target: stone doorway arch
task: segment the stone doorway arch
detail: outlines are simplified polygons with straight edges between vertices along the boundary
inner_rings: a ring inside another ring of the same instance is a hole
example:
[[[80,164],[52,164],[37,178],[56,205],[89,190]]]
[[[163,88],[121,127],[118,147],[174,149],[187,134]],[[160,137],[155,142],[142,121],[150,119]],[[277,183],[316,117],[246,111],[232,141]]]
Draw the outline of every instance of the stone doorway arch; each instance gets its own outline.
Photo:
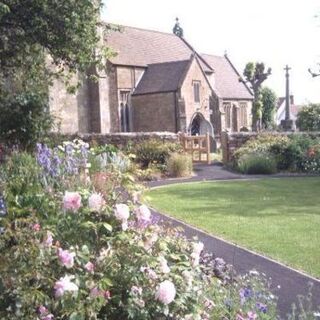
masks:
[[[212,138],[214,136],[214,132],[212,124],[204,118],[204,117],[201,113],[197,112],[192,116],[188,130],[188,134],[193,135],[204,135],[208,133]]]

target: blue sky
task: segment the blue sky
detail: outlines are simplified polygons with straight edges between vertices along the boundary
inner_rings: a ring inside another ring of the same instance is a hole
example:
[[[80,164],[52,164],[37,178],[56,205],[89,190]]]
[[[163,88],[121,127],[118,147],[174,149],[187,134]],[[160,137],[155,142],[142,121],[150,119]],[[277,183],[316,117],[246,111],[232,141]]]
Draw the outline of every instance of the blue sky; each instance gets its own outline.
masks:
[[[133,26],[166,32],[171,32],[177,16],[183,28],[185,37],[200,53],[209,53],[223,56],[225,50],[241,73],[247,61],[262,61],[272,68],[272,74],[265,84],[274,89],[279,96],[283,96],[285,92],[285,80],[283,67],[288,63],[291,68],[291,92],[295,97],[296,103],[320,102],[320,77],[313,79],[307,71],[309,67],[316,67],[320,59],[320,18],[315,18],[320,11],[320,2],[316,0],[225,0],[200,0],[196,1],[170,0],[104,0],[105,5],[102,17],[107,21],[119,24]]]

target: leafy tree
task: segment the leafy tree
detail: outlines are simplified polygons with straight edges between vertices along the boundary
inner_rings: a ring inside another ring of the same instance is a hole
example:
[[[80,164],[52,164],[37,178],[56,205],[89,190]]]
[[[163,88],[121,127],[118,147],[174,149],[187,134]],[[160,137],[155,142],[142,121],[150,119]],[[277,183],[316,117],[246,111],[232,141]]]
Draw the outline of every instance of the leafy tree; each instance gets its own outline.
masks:
[[[302,131],[320,131],[320,104],[311,104],[307,106],[304,106],[298,113],[296,123],[298,128]]]
[[[254,131],[257,131],[261,129],[262,107],[263,107],[262,102],[261,88],[262,84],[268,77],[271,73],[271,68],[265,69],[264,63],[256,62],[257,63],[249,62],[245,67],[243,74],[244,74],[245,81],[249,83],[254,95],[254,99],[252,113],[252,126]]]
[[[277,97],[276,93],[271,89],[268,87],[264,87],[261,89],[262,101],[262,127],[266,129],[272,128],[274,124],[274,114],[276,109]]]
[[[42,133],[45,128],[49,128],[43,118],[47,114],[48,98],[48,89],[53,77],[63,77],[67,85],[73,74],[77,72],[85,73],[91,65],[95,65],[102,69],[104,59],[111,51],[102,45],[103,32],[114,28],[109,25],[103,25],[100,21],[100,11],[102,4],[102,0],[66,0],[62,1],[50,0],[0,0],[0,119],[1,127],[0,138],[18,142],[23,145],[29,144],[35,135],[34,129],[37,128]],[[21,124],[19,118],[26,116],[27,120],[30,111],[33,119],[30,123]],[[9,137],[8,132],[21,133]],[[27,130],[28,134],[23,135],[21,130]],[[27,137],[31,138],[29,142],[23,139]],[[42,121],[43,123],[35,124],[35,121]]]
[[[63,68],[67,67],[71,71],[79,70],[84,71],[92,62],[99,62],[103,53],[98,54],[96,49],[100,38],[99,31],[97,27],[101,26],[99,20],[99,13],[101,6],[101,0],[67,0],[63,1],[45,0],[2,0],[0,3],[0,62],[1,70],[7,71],[11,69],[25,65],[25,57],[41,55],[44,49],[53,59],[53,63]]]

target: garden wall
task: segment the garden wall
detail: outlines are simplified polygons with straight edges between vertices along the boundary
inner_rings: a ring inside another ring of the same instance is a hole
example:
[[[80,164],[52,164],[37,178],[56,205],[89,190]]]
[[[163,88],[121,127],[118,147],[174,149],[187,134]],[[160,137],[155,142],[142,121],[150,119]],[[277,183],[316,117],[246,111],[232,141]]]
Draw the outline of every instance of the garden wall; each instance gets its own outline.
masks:
[[[241,147],[244,143],[250,139],[254,139],[257,135],[263,133],[251,132],[247,132],[233,133],[221,132],[221,146],[223,158],[223,162],[225,165],[229,163],[233,160],[233,155],[236,150]],[[267,132],[264,134],[273,135],[287,136],[294,135],[307,135],[311,137],[320,137],[320,132]]]
[[[76,139],[81,139],[86,142],[90,144],[96,144],[100,145],[111,144],[121,148],[122,147],[126,146],[128,142],[137,143],[146,140],[151,139],[155,139],[163,141],[179,141],[179,135],[174,133],[168,132],[137,132],[133,133],[119,133],[97,134],[51,134],[52,139],[58,143],[60,143],[63,141],[68,141]]]

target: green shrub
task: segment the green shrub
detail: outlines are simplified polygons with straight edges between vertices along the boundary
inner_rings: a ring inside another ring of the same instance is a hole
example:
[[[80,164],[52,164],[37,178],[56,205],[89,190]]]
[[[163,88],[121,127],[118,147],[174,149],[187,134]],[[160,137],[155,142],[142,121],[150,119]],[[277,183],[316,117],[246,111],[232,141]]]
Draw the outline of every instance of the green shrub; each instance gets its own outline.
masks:
[[[296,123],[298,128],[302,131],[320,131],[320,104],[311,104],[308,106],[303,107],[298,113]]]
[[[166,163],[170,155],[175,152],[182,152],[182,146],[177,142],[164,142],[160,140],[154,139],[149,139],[151,140],[146,140],[138,144],[133,147],[133,151],[136,155],[136,161],[140,163],[144,168],[148,167],[150,163],[162,164]]]
[[[192,157],[188,154],[183,154],[173,153],[168,160],[167,165],[167,169],[170,176],[175,177],[183,177],[190,176],[192,173],[192,167],[193,169],[192,161]]]
[[[49,112],[48,102],[46,98],[34,93],[28,92],[0,99],[0,139],[9,145],[17,145],[23,148],[33,148],[37,142],[45,136],[47,135],[52,126],[52,118]]]
[[[277,163],[274,157],[271,155],[267,153],[249,153],[251,154],[243,155],[238,161],[238,171],[245,174],[271,174],[277,172]]]

